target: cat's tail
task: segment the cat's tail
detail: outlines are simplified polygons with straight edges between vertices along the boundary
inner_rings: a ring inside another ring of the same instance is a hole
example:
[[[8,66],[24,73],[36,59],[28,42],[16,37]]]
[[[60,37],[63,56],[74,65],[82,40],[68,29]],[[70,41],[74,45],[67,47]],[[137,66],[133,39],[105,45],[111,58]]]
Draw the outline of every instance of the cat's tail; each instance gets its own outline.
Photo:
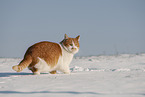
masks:
[[[12,69],[18,72],[20,72],[31,64],[32,60],[32,57],[31,56],[28,56],[24,57],[24,59],[18,64],[20,65],[16,65],[12,67]]]

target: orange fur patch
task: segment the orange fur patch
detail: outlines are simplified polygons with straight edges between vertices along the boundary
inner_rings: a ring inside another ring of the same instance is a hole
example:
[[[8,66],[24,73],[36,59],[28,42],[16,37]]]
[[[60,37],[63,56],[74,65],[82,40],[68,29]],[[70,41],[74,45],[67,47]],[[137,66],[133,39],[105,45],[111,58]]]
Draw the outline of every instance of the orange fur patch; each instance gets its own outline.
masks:
[[[32,55],[32,60],[33,58],[31,65],[30,63],[29,68],[33,68],[38,62],[39,61],[38,57],[46,61],[46,63],[50,65],[51,69],[52,68],[57,64],[59,58],[62,54],[61,48],[60,48],[59,44],[50,42],[43,41],[45,42],[40,42],[33,45],[29,48],[28,49],[25,55],[26,56],[30,55],[31,57]]]

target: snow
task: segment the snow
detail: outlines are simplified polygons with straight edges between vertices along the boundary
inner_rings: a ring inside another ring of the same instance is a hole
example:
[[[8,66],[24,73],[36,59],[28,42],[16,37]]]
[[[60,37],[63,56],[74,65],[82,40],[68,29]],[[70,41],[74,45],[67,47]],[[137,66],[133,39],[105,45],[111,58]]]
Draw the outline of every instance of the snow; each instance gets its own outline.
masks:
[[[144,97],[145,95],[145,54],[134,55],[132,54],[122,54],[124,55],[105,56],[101,56],[79,57],[75,57],[71,63],[70,67],[71,73],[72,74],[64,74],[60,73],[55,75],[46,73],[39,75],[32,75],[31,71],[27,69],[20,73],[18,73],[12,70],[12,66],[18,64],[21,60],[22,59],[12,58],[0,58],[0,97],[26,97],[24,96],[31,97],[66,97]]]

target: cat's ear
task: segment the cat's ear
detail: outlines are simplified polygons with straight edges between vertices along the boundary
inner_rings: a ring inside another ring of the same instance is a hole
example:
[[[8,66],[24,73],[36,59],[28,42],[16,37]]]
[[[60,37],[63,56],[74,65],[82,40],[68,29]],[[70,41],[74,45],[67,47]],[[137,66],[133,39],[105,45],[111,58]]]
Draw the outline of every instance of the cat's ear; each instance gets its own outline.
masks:
[[[65,34],[64,39],[68,39],[69,38],[67,34]]]
[[[79,42],[80,40],[80,36],[79,34],[76,38]]]

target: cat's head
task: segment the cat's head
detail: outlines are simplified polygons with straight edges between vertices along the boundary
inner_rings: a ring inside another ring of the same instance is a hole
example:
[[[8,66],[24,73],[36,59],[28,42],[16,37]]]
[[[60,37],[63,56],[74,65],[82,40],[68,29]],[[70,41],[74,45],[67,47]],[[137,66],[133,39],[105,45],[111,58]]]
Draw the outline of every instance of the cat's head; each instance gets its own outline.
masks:
[[[79,51],[79,45],[80,35],[75,38],[71,38],[69,37],[65,34],[64,38],[65,39],[60,42],[62,46],[67,52],[75,54]]]

